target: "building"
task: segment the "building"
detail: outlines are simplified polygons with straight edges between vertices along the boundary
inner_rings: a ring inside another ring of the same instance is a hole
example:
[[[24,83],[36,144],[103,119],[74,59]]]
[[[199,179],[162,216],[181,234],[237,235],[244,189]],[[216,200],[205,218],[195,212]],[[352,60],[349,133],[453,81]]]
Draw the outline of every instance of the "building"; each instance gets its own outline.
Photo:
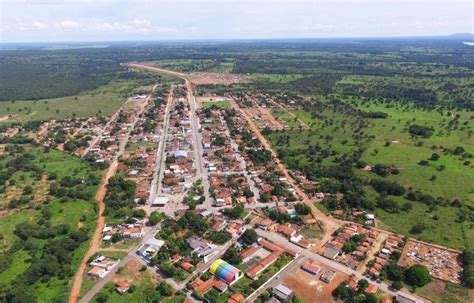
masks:
[[[209,272],[215,275],[215,276],[229,285],[231,285],[236,282],[236,281],[242,277],[241,271],[228,263],[221,259],[217,259],[219,260],[214,261],[209,270]]]
[[[294,291],[285,286],[281,284],[280,284],[275,287],[274,287],[272,292],[273,296],[283,302],[291,302],[292,299],[294,295]]]
[[[154,197],[156,198],[152,201],[152,205],[150,206],[157,207],[162,207],[166,206],[169,201],[169,197],[165,197],[157,196],[159,197]]]
[[[323,282],[328,283],[330,283],[333,279],[335,277],[336,273],[335,271],[328,270],[322,274],[320,278]]]
[[[130,287],[129,283],[125,280],[124,280],[121,279],[116,282],[116,290],[121,294],[123,294],[127,292],[130,288]]]
[[[396,297],[396,301],[399,303],[420,303],[424,302],[424,301],[410,296],[406,294],[402,293],[398,293]]]
[[[145,262],[150,263],[152,258],[155,256],[164,244],[165,243],[164,241],[153,238],[152,238],[148,240],[138,248],[137,253],[137,254],[143,258]]]
[[[334,247],[326,247],[323,254],[326,258],[333,260],[339,255],[340,251],[340,250]]]
[[[228,303],[241,303],[245,302],[245,298],[242,294],[238,293],[233,294],[230,298],[229,297]]]
[[[88,275],[100,278],[104,278],[108,273],[108,271],[104,268],[102,268],[98,266],[94,266],[88,273]]]
[[[313,259],[308,259],[306,262],[301,265],[301,269],[311,274],[316,275],[321,271],[321,268],[315,264]]]
[[[204,262],[207,262],[209,258],[213,256],[215,253],[215,247],[209,243],[199,238],[195,237],[191,237],[191,238],[186,239],[186,241],[191,248],[192,250],[192,254],[204,259]]]

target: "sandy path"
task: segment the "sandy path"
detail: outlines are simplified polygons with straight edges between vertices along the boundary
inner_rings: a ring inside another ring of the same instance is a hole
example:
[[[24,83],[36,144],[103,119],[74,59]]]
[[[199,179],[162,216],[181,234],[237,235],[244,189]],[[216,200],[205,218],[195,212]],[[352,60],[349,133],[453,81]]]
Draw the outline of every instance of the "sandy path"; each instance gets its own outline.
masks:
[[[79,296],[82,284],[83,276],[87,266],[87,262],[92,255],[100,248],[100,242],[102,234],[103,229],[105,226],[105,216],[103,215],[105,210],[105,206],[104,199],[107,187],[108,181],[113,175],[114,177],[119,162],[114,161],[103,178],[102,183],[97,192],[95,197],[98,203],[98,208],[99,206],[97,225],[92,238],[90,242],[89,247],[87,252],[84,256],[81,262],[74,278],[69,297],[69,302],[77,302],[78,296]]]
[[[331,235],[342,223],[335,219],[327,216],[320,211],[309,198],[299,186],[297,182],[291,176],[286,168],[279,159],[277,155],[267,140],[261,133],[252,120],[245,111],[241,109],[239,105],[233,99],[231,103],[241,114],[245,118],[248,123],[251,130],[258,138],[262,143],[263,146],[272,153],[273,156],[277,165],[277,169],[282,172],[283,172],[288,181],[293,187],[295,191],[302,201],[311,208],[312,214],[318,221],[323,223],[323,226],[319,226],[325,231],[323,239],[320,241],[320,245],[323,245],[326,241],[330,239]]]
[[[151,99],[151,97],[141,104],[134,123],[127,135],[121,143],[118,151],[113,162],[111,164],[103,178],[100,186],[96,194],[96,199],[98,203],[99,213],[96,227],[87,252],[84,256],[75,275],[69,296],[68,302],[73,303],[77,302],[81,290],[84,274],[87,267],[87,263],[90,257],[100,249],[100,247],[102,232],[105,226],[105,218],[104,214],[105,206],[104,200],[108,182],[111,177],[115,175],[118,165],[118,159],[125,150],[125,147],[129,139],[130,134],[133,130],[137,121]]]

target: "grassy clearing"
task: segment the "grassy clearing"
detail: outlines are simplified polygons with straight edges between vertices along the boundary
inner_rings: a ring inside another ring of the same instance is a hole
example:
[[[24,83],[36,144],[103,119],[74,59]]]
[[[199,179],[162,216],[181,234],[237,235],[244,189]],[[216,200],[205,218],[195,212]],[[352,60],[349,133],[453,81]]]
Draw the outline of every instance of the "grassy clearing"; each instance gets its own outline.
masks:
[[[134,277],[134,280],[129,283],[136,286],[136,290],[130,293],[121,294],[116,291],[114,283],[108,283],[99,293],[104,294],[108,297],[108,302],[121,303],[138,302],[142,302],[149,294],[153,292],[155,286],[152,281],[150,274],[146,271],[141,273],[140,272],[140,276]],[[127,276],[131,275],[128,269],[124,268],[119,276]],[[92,302],[97,302],[97,294],[92,300]]]
[[[421,288],[417,288],[415,293],[420,296],[430,300],[434,303],[458,303],[469,302],[469,290],[459,285],[439,280],[435,280]]]
[[[33,208],[11,210],[0,218],[0,229],[4,238],[2,242],[2,251],[7,251],[18,238],[14,233],[16,226],[23,222],[36,223],[42,216],[42,209],[49,209],[50,215],[47,224],[55,225],[66,224],[70,226],[71,230],[76,230],[80,228],[86,228],[90,237],[95,227],[97,213],[95,202],[66,198],[51,200],[53,201],[40,203]],[[46,176],[56,172],[58,181],[65,176],[78,177],[86,177],[92,174],[100,174],[100,172],[92,170],[86,162],[79,158],[56,150],[51,150],[46,154],[42,148],[25,146],[28,153],[32,155],[31,164],[42,168]],[[35,247],[28,250],[22,248],[13,253],[11,262],[0,274],[0,281],[9,283],[20,277],[31,265],[29,260],[41,256],[42,250],[47,241],[42,239],[35,239]],[[67,295],[69,288],[70,277],[55,276],[46,281],[40,280],[28,288],[39,302],[52,302]],[[85,241],[71,253],[71,273],[75,271],[88,247],[90,241]],[[88,191],[95,193],[97,186],[87,186]]]
[[[355,152],[360,147],[364,148],[361,159],[372,166],[376,164],[385,164],[397,166],[401,172],[397,175],[391,175],[383,179],[396,181],[408,189],[420,190],[434,197],[443,197],[449,201],[459,199],[469,206],[474,206],[474,170],[472,164],[466,165],[463,157],[442,151],[441,146],[452,150],[461,145],[467,153],[474,154],[474,143],[471,130],[470,113],[462,111],[453,113],[421,110],[410,107],[388,105],[367,100],[353,99],[346,101],[365,112],[383,112],[388,114],[387,119],[369,119],[369,124],[361,130],[367,135],[355,140],[352,132],[360,126],[356,117],[327,108],[323,110],[316,116],[302,110],[293,111],[299,118],[312,127],[310,130],[290,130],[282,132],[273,132],[267,136],[276,150],[283,153],[286,164],[290,167],[302,167],[314,165],[314,161],[320,161],[322,166],[337,165],[340,156]],[[412,201],[413,207],[408,213],[389,213],[381,209],[375,211],[381,226],[399,233],[408,234],[415,223],[423,223],[427,228],[422,233],[411,236],[424,240],[459,249],[474,246],[474,231],[469,221],[459,222],[460,209],[449,206],[440,206],[432,210],[425,204]],[[429,138],[414,138],[407,132],[407,122],[434,127],[435,133]],[[310,145],[314,146],[318,145],[330,151],[327,156],[318,160],[304,152]],[[354,168],[357,175],[364,181],[379,177],[373,173]],[[428,160],[433,153],[440,154],[440,159],[436,161],[429,161],[429,166],[419,166],[420,160]],[[370,188],[366,188],[367,199],[375,201],[378,195]],[[389,197],[401,205],[410,202],[403,197]],[[456,115],[459,115],[457,127],[447,128]],[[288,120],[286,116],[274,109],[276,115]]]
[[[202,103],[202,107],[205,109],[206,108],[210,108],[214,107],[220,109],[225,109],[230,107],[230,102],[228,101],[208,101]]]
[[[133,81],[114,81],[109,84],[94,90],[71,96],[35,101],[28,100],[22,101],[0,102],[0,123],[24,122],[36,120],[41,120],[62,119],[74,117],[87,117],[97,115],[112,115],[125,102],[127,97],[135,90],[137,83]]]
[[[271,113],[273,116],[284,124],[288,125],[291,129],[298,129],[299,125],[300,125],[299,121],[295,121],[294,117],[293,117],[286,111],[282,109],[276,108],[275,108],[271,110]]]

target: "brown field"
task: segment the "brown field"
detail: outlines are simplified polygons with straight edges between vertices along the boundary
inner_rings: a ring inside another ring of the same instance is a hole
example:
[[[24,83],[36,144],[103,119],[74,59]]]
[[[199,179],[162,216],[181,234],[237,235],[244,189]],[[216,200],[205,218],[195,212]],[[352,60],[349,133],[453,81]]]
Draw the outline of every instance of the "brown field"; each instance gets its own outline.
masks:
[[[200,96],[196,98],[198,102],[202,103],[203,102],[213,102],[226,101],[230,101],[230,99],[222,96],[214,95],[207,95],[203,96]]]
[[[313,263],[321,267],[321,272],[317,275],[313,275],[299,268],[291,275],[286,277],[283,282],[284,285],[294,290],[297,296],[301,298],[305,302],[318,302],[323,303],[330,302],[334,302],[332,294],[333,290],[342,282],[349,279],[349,275],[340,272],[336,272],[336,275],[332,281],[328,284],[320,280],[321,273],[332,269],[322,265],[317,262]]]
[[[258,106],[257,107],[245,108],[243,108],[247,115],[251,117],[260,129],[266,128],[267,127],[272,130],[279,130],[284,129],[284,126],[272,115],[268,109]]]
[[[201,72],[195,72],[191,74],[190,81],[195,85],[208,85],[212,84],[225,85],[229,85],[244,82],[249,80],[249,77],[232,74],[207,73]]]

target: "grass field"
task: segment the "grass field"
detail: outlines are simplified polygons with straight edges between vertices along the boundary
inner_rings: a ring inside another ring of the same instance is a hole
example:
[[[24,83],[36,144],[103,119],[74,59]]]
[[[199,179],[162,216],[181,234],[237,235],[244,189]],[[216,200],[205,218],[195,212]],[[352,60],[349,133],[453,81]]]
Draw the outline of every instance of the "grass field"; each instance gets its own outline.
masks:
[[[468,205],[474,206],[474,171],[472,163],[467,165],[462,157],[442,150],[440,146],[453,150],[459,145],[472,155],[474,151],[470,118],[470,113],[462,111],[450,113],[446,110],[440,112],[416,109],[411,107],[388,105],[360,99],[346,101],[364,112],[383,112],[388,114],[387,119],[369,119],[369,124],[363,128],[364,136],[354,139],[353,132],[359,125],[359,120],[351,114],[334,111],[330,108],[318,113],[321,117],[314,117],[308,111],[299,110],[294,112],[300,119],[311,126],[310,130],[292,130],[270,133],[268,137],[276,149],[292,154],[283,158],[289,167],[312,165],[311,160],[304,152],[309,145],[319,145],[332,151],[321,162],[322,166],[336,165],[338,157],[355,152],[359,148],[364,148],[361,159],[372,166],[376,164],[387,164],[396,166],[401,172],[397,175],[391,175],[383,179],[396,181],[406,188],[412,188],[437,197],[443,197],[449,201],[459,199]],[[392,214],[380,209],[375,212],[382,225],[396,232],[407,234],[415,223],[424,223],[427,228],[421,233],[414,236],[420,239],[456,248],[474,247],[474,232],[469,222],[459,222],[460,209],[449,206],[440,206],[431,211],[427,205],[413,201],[413,208],[407,213]],[[434,127],[435,133],[429,138],[414,138],[407,131],[407,123],[416,123],[421,125]],[[373,173],[355,169],[357,175],[364,181],[379,177]],[[287,114],[275,108],[272,113],[289,124],[293,121]],[[419,166],[420,160],[428,160],[434,152],[441,156],[438,161],[429,161],[430,166]],[[377,195],[371,188],[367,187],[368,199],[376,199]],[[392,197],[402,205],[409,201],[402,197]],[[457,126],[448,126],[456,115],[459,115]],[[283,145],[281,139],[287,137],[289,141],[283,140]]]
[[[459,303],[470,302],[469,297],[469,290],[459,285],[439,280],[433,280],[432,282],[420,288],[416,288],[416,294],[423,297],[428,299],[434,303]]]
[[[112,115],[125,102],[127,97],[139,86],[135,81],[114,81],[109,84],[88,92],[85,92],[77,95],[51,99],[34,101],[29,100],[25,101],[20,100],[8,102],[0,102],[0,123],[23,122],[38,120],[62,119],[74,117],[87,117],[97,115]]]
[[[215,107],[219,109],[225,109],[230,107],[230,102],[228,101],[209,101],[207,102],[203,102],[202,105],[203,108],[208,108]]]
[[[55,199],[49,202],[39,203],[34,208],[30,208],[6,212],[0,219],[0,227],[3,237],[1,249],[4,252],[11,248],[14,242],[19,239],[14,233],[15,227],[22,222],[37,222],[42,216],[42,209],[49,209],[51,215],[48,224],[56,225],[61,224],[68,224],[73,231],[84,227],[91,234],[95,227],[97,211],[94,201],[89,201],[66,198],[67,199]],[[59,180],[65,176],[80,177],[86,177],[90,174],[101,174],[89,167],[88,163],[77,157],[55,150],[44,153],[42,148],[32,147],[27,147],[27,151],[32,155],[32,164],[43,169],[46,174],[56,173]],[[0,281],[8,283],[14,280],[30,267],[30,258],[40,257],[43,246],[48,242],[40,238],[34,241],[37,246],[33,249],[27,250],[23,248],[12,254],[12,260],[8,267],[0,273]],[[52,302],[68,293],[70,277],[60,277],[56,276],[46,281],[39,280],[30,287],[31,292],[39,302]],[[89,241],[85,241],[71,253],[71,272],[75,271],[87,249]],[[92,193],[97,190],[97,186],[91,186],[86,189]]]

